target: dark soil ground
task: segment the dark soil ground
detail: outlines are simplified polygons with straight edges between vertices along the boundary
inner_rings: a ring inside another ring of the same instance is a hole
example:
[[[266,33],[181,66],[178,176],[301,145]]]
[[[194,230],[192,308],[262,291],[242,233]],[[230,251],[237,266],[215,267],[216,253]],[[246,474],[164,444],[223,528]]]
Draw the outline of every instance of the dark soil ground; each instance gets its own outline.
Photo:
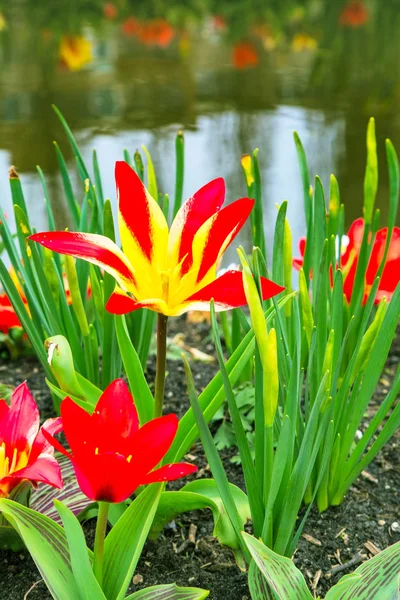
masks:
[[[400,540],[400,436],[398,433],[389,443],[350,490],[341,506],[332,508],[321,514],[313,507],[294,558],[315,596],[324,596],[329,588],[342,576],[352,571],[363,561],[390,545]],[[195,586],[211,590],[210,600],[250,600],[246,574],[239,571],[230,550],[222,547],[212,536],[213,524],[210,511],[199,511],[181,515],[177,521],[167,526],[157,542],[146,544],[131,587],[131,592],[155,584],[175,582],[183,586]],[[28,552],[0,551],[0,600],[47,600],[50,596]],[[17,384],[26,379],[40,407],[43,419],[52,415],[51,399],[40,367],[34,359],[28,358],[15,363],[0,363],[0,383]],[[169,360],[166,390],[166,411],[182,415],[188,407],[182,363],[177,360]],[[174,319],[170,335],[183,331],[185,344],[211,354],[213,350],[208,338],[208,325],[188,325],[181,319]],[[389,386],[400,357],[400,336],[398,336],[389,357],[385,374],[373,401],[378,404]],[[217,370],[215,362],[193,362],[193,370],[198,392],[204,388]],[[229,462],[236,450],[232,449],[221,453],[231,482],[243,488],[243,479],[240,466]],[[201,447],[198,442],[190,449],[190,458],[199,466],[199,477],[212,477]],[[85,528],[89,545],[93,537],[93,523],[89,522]],[[149,365],[149,381],[154,378],[154,360]]]

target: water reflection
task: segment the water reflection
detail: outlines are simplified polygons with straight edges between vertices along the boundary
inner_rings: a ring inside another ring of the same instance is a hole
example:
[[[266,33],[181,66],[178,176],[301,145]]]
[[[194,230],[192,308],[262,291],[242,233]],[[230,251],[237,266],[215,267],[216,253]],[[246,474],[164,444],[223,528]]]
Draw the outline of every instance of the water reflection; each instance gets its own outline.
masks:
[[[398,43],[400,0],[390,0],[383,6],[378,0],[312,1],[272,0],[268,3],[236,1],[150,2],[72,0],[68,2],[21,0],[0,3],[0,200],[10,214],[12,210],[7,181],[7,168],[13,163],[21,174],[28,202],[35,214],[35,223],[40,228],[44,217],[43,193],[35,169],[38,163],[44,170],[59,223],[64,225],[62,188],[52,141],[58,139],[72,167],[73,159],[51,107],[52,102],[61,109],[77,136],[87,160],[97,147],[106,194],[114,198],[113,163],[127,147],[131,153],[144,142],[151,152],[160,178],[159,189],[172,194],[174,185],[173,164],[174,137],[178,128],[185,128],[187,166],[184,192],[188,195],[214,176],[225,176],[230,200],[246,193],[240,167],[240,155],[259,146],[264,185],[265,225],[270,232],[275,216],[275,204],[289,199],[289,214],[296,239],[304,229],[300,179],[291,131],[298,130],[306,147],[312,173],[318,173],[327,186],[331,170],[338,176],[349,222],[360,214],[365,157],[364,142],[367,117],[376,115],[381,152],[386,135],[400,148],[400,125],[396,116],[400,83]],[[387,177],[383,170],[378,199],[385,213]]]

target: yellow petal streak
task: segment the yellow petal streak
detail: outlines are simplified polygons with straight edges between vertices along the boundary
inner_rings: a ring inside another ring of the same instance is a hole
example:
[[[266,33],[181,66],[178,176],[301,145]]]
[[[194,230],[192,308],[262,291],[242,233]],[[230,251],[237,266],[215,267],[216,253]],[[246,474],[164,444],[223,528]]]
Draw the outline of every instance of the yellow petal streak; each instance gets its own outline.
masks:
[[[168,270],[168,225],[161,209],[155,200],[154,200],[146,190],[149,209],[150,232],[150,236],[152,243],[152,253],[150,261],[143,251],[132,231],[128,226],[120,212],[119,215],[119,226],[122,245],[124,252],[133,266],[137,280],[137,288],[135,296],[138,301],[146,300],[151,297],[155,297],[165,299],[163,291],[162,279],[160,273]]]

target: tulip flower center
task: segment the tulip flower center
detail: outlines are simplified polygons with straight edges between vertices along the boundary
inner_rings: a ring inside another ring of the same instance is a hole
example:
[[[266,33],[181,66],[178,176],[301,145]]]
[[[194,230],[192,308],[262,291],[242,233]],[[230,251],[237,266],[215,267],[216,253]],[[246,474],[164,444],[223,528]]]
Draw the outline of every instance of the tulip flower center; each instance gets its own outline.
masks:
[[[18,451],[15,447],[10,461],[10,456],[7,456],[5,443],[3,442],[0,446],[0,479],[8,476],[15,471],[17,466],[21,468],[17,463],[22,462],[18,460]]]

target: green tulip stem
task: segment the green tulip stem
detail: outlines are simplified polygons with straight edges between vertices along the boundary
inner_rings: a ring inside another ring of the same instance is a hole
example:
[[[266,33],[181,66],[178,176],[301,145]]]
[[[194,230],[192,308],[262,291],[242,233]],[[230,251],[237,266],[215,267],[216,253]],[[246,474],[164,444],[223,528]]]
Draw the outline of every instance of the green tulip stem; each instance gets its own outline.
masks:
[[[103,571],[104,548],[104,544],[107,526],[109,507],[109,502],[98,502],[98,512],[95,536],[94,549],[94,555],[93,570],[96,578],[101,586],[102,585]]]
[[[157,329],[157,359],[156,368],[155,391],[154,418],[162,416],[164,397],[166,370],[167,333],[167,329],[168,317],[162,314],[158,314]]]

